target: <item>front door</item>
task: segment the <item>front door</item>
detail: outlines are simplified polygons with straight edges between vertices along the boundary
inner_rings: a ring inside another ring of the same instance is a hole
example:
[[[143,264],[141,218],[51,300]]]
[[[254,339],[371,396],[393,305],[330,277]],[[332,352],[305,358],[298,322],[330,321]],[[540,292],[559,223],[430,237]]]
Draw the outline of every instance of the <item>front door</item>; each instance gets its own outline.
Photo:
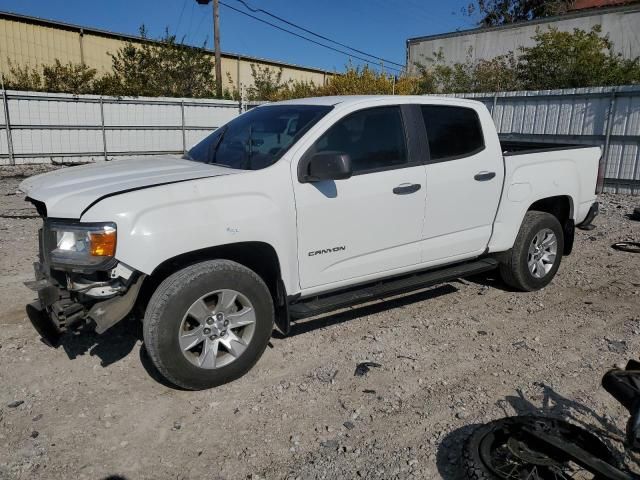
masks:
[[[421,236],[425,205],[425,167],[413,160],[408,148],[401,107],[385,106],[356,111],[340,119],[318,138],[306,155],[326,151],[336,151],[350,154],[354,175],[346,180],[301,183],[294,177],[294,186],[298,225],[298,249],[300,282],[303,289],[340,282],[340,285],[362,281],[377,274],[419,263],[420,257],[418,242]]]

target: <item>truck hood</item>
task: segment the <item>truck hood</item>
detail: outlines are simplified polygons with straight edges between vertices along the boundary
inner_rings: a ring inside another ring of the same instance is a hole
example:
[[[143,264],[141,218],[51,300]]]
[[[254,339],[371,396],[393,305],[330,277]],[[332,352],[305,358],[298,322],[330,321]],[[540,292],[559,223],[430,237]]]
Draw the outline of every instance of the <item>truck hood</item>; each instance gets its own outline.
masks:
[[[239,170],[185,160],[175,156],[156,156],[122,160],[118,160],[95,164],[65,168],[31,177],[25,180],[19,185],[19,189],[30,199],[45,203],[47,217],[79,219],[87,208],[101,199],[119,193],[166,184],[216,176],[239,173]]]

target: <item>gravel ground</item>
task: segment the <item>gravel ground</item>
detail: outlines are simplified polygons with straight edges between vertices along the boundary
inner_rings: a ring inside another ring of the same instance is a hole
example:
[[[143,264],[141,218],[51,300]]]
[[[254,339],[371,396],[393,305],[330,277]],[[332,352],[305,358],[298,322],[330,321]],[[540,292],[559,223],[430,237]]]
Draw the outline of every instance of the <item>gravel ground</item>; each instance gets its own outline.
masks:
[[[565,258],[551,286],[534,293],[512,293],[490,274],[343,311],[296,325],[288,338],[274,337],[263,358],[248,375],[228,385],[204,392],[179,391],[160,383],[143,350],[139,322],[131,318],[101,336],[90,333],[68,338],[57,350],[44,345],[25,318],[24,306],[33,296],[21,283],[32,278],[31,265],[36,256],[36,233],[41,221],[15,190],[23,175],[37,173],[38,169],[2,169],[0,175],[0,479],[102,479],[114,474],[127,479],[361,478],[465,478],[459,470],[459,448],[472,426],[514,413],[548,412],[619,435],[628,416],[598,385],[606,369],[636,355],[640,346],[640,255],[611,250],[613,241],[640,240],[640,223],[626,217],[640,202],[638,197],[604,195],[596,230],[578,231],[573,255]],[[354,376],[355,365],[365,360],[380,363],[365,376]]]

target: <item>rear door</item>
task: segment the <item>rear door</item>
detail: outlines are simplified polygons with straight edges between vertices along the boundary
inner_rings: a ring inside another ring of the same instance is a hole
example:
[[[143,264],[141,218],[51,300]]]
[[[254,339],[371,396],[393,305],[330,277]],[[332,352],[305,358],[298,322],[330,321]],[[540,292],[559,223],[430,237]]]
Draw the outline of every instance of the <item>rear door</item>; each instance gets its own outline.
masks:
[[[383,106],[355,111],[336,121],[325,133],[320,136],[303,156],[301,161],[316,152],[335,151],[349,154],[352,160],[353,176],[345,180],[301,183],[294,171],[294,189],[297,209],[299,270],[301,288],[311,288],[329,284],[344,285],[399,268],[417,264],[420,260],[419,241],[421,237],[425,205],[425,169],[415,152],[405,126],[410,120],[401,106]]]
[[[478,255],[484,251],[488,243],[499,201],[504,174],[501,153],[492,145],[486,145],[478,110],[469,107],[444,105],[420,105],[429,146],[429,161],[426,167],[427,194],[425,220],[422,235],[421,261],[429,263],[444,263]],[[480,112],[486,121],[492,122],[488,112]]]

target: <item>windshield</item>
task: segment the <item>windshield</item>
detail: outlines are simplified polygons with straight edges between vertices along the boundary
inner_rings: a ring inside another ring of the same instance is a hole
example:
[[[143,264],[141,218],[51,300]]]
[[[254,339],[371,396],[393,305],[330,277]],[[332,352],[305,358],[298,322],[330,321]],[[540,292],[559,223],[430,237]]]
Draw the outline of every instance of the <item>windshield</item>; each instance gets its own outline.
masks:
[[[229,122],[216,130],[186,153],[184,158],[199,162],[219,165],[237,169],[258,170],[269,166],[276,162],[306,131],[331,110],[331,106],[305,105],[269,105],[255,108]]]

